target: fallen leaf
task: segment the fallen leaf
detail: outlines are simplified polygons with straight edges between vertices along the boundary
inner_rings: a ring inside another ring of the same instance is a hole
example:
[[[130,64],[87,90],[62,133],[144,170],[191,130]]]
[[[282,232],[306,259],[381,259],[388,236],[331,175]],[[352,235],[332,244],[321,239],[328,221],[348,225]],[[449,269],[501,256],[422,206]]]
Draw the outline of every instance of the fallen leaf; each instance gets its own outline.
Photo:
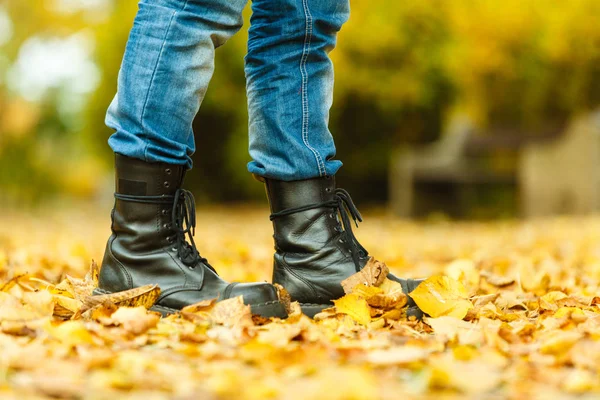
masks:
[[[479,325],[448,316],[444,316],[436,318],[425,318],[425,322],[430,326],[431,326],[435,334],[447,341],[458,339],[459,344],[479,346],[483,343],[484,337]]]
[[[128,332],[134,335],[139,335],[144,333],[150,329],[155,327],[160,319],[160,315],[153,312],[149,312],[143,305],[138,307],[120,307],[111,315],[110,319],[111,319],[119,324]]]
[[[157,300],[160,294],[160,288],[156,285],[148,285],[116,293],[91,296],[87,297],[83,302],[83,304],[79,311],[75,314],[73,318],[77,318],[82,314],[93,308],[107,303],[111,303],[120,306],[134,307],[139,306],[143,306],[146,308],[150,308]]]
[[[366,300],[362,296],[352,293],[346,295],[339,299],[334,301],[336,312],[350,316],[355,321],[364,326],[367,326],[371,321],[371,316],[369,306]]]
[[[409,295],[423,312],[435,318],[443,316],[450,316],[461,319],[465,317],[469,309],[473,308],[473,304],[467,299],[468,294],[462,284],[450,278],[443,276],[433,276],[424,281],[412,292]]]
[[[377,261],[372,256],[361,270],[342,281],[341,284],[346,294],[350,294],[357,285],[372,286],[378,286],[383,283],[389,272],[389,269],[384,262]]]
[[[244,304],[242,295],[237,297],[217,302],[210,312],[212,319],[217,323],[227,327],[238,326],[253,326],[252,317],[250,306]]]
[[[497,275],[487,271],[481,271],[481,276],[484,277],[487,282],[492,285],[501,288],[509,286],[515,283],[515,279],[510,277],[506,276]]]

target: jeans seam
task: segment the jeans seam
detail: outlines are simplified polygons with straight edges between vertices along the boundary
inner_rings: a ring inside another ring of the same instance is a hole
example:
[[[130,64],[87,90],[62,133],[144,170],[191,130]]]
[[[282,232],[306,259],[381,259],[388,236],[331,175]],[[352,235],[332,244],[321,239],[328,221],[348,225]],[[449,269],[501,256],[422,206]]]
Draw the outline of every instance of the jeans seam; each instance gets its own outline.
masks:
[[[308,0],[302,0],[305,16],[305,33],[304,46],[300,64],[300,70],[302,78],[302,138],[305,145],[314,155],[317,163],[320,177],[325,175],[325,168],[322,160],[318,152],[309,144],[308,137],[309,118],[308,93],[308,75],[306,66],[310,50],[313,28],[313,18],[310,12],[308,4]]]
[[[189,0],[186,0],[180,9],[173,11],[164,35],[162,41],[161,47],[155,64],[153,70],[150,83],[148,88],[142,109],[141,118],[141,126],[144,132],[142,134],[146,135],[146,129],[144,125],[144,119],[147,106],[150,97],[150,93],[152,89],[154,82],[155,76],[159,65],[162,59],[163,53],[172,24],[174,18],[177,13],[183,11],[186,7]],[[147,139],[144,149],[144,161],[148,161],[147,153],[150,143]]]

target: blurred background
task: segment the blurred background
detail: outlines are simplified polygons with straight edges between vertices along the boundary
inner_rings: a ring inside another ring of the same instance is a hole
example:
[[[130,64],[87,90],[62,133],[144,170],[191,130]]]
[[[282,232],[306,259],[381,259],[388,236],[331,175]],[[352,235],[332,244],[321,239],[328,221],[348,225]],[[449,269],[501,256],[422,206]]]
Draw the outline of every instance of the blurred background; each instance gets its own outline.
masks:
[[[517,0],[489,1],[463,0],[353,0],[351,18],[339,36],[339,46],[332,54],[336,70],[336,93],[330,122],[338,148],[338,158],[345,162],[338,179],[360,205],[383,205],[399,216],[442,216],[481,218],[593,212],[600,209],[600,119],[595,108],[600,105],[600,2],[596,0]],[[0,203],[5,207],[34,207],[59,200],[108,201],[112,196],[112,154],[106,143],[111,132],[104,125],[105,110],[115,93],[118,69],[137,6],[134,0],[0,0]],[[194,170],[186,181],[200,203],[264,202],[264,189],[247,172],[247,117],[243,65],[248,23],[244,29],[217,52],[216,73],[195,125],[198,151]]]

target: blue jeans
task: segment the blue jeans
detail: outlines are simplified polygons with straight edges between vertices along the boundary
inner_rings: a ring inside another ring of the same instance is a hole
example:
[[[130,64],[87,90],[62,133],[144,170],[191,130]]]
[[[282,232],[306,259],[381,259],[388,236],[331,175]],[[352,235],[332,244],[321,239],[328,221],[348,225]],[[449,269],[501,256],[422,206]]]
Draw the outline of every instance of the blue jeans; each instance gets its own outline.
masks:
[[[245,67],[249,117],[249,149],[252,160],[248,165],[249,172],[268,178],[289,181],[334,175],[343,164],[335,159],[335,144],[328,128],[329,110],[332,104],[333,84],[333,66],[328,54],[335,46],[337,33],[349,17],[349,0],[254,0]],[[149,162],[162,162],[192,166],[191,156],[195,150],[192,122],[199,109],[213,73],[215,49],[222,45],[242,27],[242,11],[248,0],[141,0],[119,75],[118,92],[108,110],[106,124],[116,131],[108,141],[114,152]]]

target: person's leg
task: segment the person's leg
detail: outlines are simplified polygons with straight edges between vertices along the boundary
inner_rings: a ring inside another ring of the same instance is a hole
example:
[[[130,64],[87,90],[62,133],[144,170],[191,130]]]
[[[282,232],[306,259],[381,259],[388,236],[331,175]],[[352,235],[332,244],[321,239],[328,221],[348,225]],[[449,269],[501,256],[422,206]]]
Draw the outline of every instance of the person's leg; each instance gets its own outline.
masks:
[[[328,54],[335,46],[337,33],[349,16],[349,0],[257,0],[252,3],[253,12],[249,34],[248,53],[246,57],[246,70],[249,117],[249,150],[253,161],[248,166],[250,172],[263,177],[289,181],[334,175],[343,164],[335,159],[335,145],[328,127],[329,113],[333,98],[333,66]]]
[[[195,149],[192,123],[207,90],[209,82],[213,74],[215,49],[223,44],[242,27],[242,11],[248,0],[142,0],[127,45],[119,76],[118,91],[107,113],[106,124],[115,130],[108,142],[115,153],[149,162],[160,162],[192,166],[191,156]]]
[[[331,159],[335,154],[335,146],[328,128],[329,111],[333,96],[333,67],[328,55],[335,45],[337,33],[349,16],[349,0],[283,0],[275,4],[269,0],[254,0],[246,65],[247,87],[249,106],[250,153],[253,159],[248,170],[265,182],[271,208],[276,251],[274,259],[273,281],[285,287],[293,299],[300,302],[303,311],[310,316],[333,304],[332,300],[345,295],[340,282],[365,267],[370,258],[367,251],[358,241],[352,231],[351,224],[362,220],[348,193],[342,189],[336,189],[334,176],[342,164]],[[418,285],[419,281],[401,279],[389,274],[389,278],[397,282],[407,294]],[[408,314],[419,316],[421,312],[409,301]]]
[[[275,287],[266,283],[231,284],[221,279],[206,259],[200,256],[193,239],[195,224],[195,210],[193,194],[181,188],[186,171],[191,165],[190,155],[195,151],[192,124],[213,72],[215,50],[241,27],[243,9],[247,0],[142,0],[127,46],[119,78],[118,93],[108,111],[107,124],[117,132],[108,140],[115,153],[116,190],[110,237],[107,244],[100,273],[97,294],[109,294],[150,284],[159,285],[161,293],[153,309],[167,315],[193,303],[216,298],[225,299],[241,296],[254,313],[267,317],[284,317],[288,315]]]

